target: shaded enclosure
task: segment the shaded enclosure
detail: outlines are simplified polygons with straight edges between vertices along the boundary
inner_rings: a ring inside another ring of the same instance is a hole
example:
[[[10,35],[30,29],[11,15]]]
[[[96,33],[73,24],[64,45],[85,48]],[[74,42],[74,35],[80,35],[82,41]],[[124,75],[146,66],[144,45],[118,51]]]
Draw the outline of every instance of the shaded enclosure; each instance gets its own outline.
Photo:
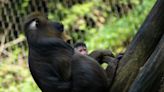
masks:
[[[152,6],[144,3],[144,2],[148,3],[148,1],[138,0],[79,0],[0,0],[0,63],[2,63],[3,67],[0,65],[0,77],[1,85],[0,91],[4,91],[2,90],[7,89],[9,90],[7,91],[16,90],[15,92],[20,92],[18,91],[26,92],[27,89],[36,92],[40,91],[31,79],[29,79],[29,74],[27,70],[27,66],[23,62],[27,60],[27,46],[26,41],[23,35],[22,28],[22,24],[25,16],[30,13],[34,11],[38,11],[42,12],[47,15],[50,20],[54,21],[59,21],[63,23],[65,27],[65,32],[66,36],[71,44],[72,44],[80,40],[84,41],[91,42],[90,47],[92,49],[97,49],[92,46],[95,41],[99,41],[106,45],[99,46],[102,47],[113,50],[116,54],[122,51],[126,51],[124,57],[120,60],[116,75],[110,88],[109,92],[164,92],[164,83],[163,79],[164,69],[164,57],[163,46],[164,36],[163,38],[164,28],[164,0],[157,0],[154,6],[144,22],[142,23],[146,16],[140,18],[139,15],[148,15],[144,11],[145,7]],[[118,37],[114,33],[117,31],[112,31],[113,26],[117,27],[120,26],[127,29],[118,29]],[[106,31],[110,31],[108,39],[101,39],[100,37],[109,32]],[[129,19],[128,24],[135,24],[131,27],[125,23],[126,19]],[[105,31],[103,35],[99,35],[98,35],[101,31]],[[111,36],[115,37],[114,40],[110,41]],[[30,85],[32,82],[32,86],[28,86],[24,88],[24,85]],[[117,39],[121,39],[121,42],[114,41]],[[17,74],[18,69],[23,73]],[[121,37],[122,34],[126,35],[128,37]],[[9,87],[11,83],[15,88]],[[91,38],[95,35],[99,36]],[[117,20],[116,26],[114,25]],[[132,17],[126,17],[128,16],[134,16]],[[119,50],[120,46],[123,46]],[[135,17],[137,19],[132,19]],[[141,23],[143,25],[140,27]],[[151,9],[151,7],[148,8]]]

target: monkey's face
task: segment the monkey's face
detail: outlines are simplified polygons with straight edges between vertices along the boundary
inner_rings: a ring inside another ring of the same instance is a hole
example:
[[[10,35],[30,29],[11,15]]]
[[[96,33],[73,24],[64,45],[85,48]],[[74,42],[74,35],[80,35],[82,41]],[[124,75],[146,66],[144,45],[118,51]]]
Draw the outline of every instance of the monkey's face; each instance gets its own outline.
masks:
[[[29,15],[25,21],[24,26],[25,34],[27,38],[28,43],[37,43],[43,40],[55,38],[56,39],[63,39],[62,36],[63,32],[64,28],[63,30],[63,25],[57,22],[50,22],[45,16],[40,14],[41,13],[31,13],[33,14]]]
[[[86,47],[84,46],[80,46],[75,48],[74,48],[76,52],[81,54],[84,55],[88,55],[88,52]]]

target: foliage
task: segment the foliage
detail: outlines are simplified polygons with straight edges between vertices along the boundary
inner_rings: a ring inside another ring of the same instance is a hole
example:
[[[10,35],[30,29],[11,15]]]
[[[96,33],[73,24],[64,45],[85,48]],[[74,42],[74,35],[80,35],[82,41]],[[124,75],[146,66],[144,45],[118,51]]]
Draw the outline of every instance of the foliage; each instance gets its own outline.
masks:
[[[22,57],[21,53],[20,55],[21,49],[16,46],[14,50],[13,49],[13,54],[11,54],[9,58],[6,58],[2,60],[4,61],[0,63],[0,92],[40,92],[39,88],[37,87],[32,78],[29,71],[27,64]]]
[[[98,29],[92,29],[88,31],[88,35],[86,42],[88,47],[91,51],[95,49],[102,48],[110,49],[115,53],[117,53],[125,51],[125,48],[129,43],[132,39],[133,37],[136,33],[138,29],[142,24],[142,23],[146,17],[150,10],[154,2],[154,0],[151,0],[151,2],[149,1],[143,1],[145,2],[141,5],[137,6],[134,10],[130,12],[126,15],[119,18],[117,16],[113,16],[111,15],[108,19],[108,21],[102,28]],[[91,37],[93,38],[90,38]]]
[[[90,51],[94,50],[95,49],[108,49],[112,50],[115,54],[126,51],[125,50],[125,49],[135,34],[147,15],[155,1],[156,0],[145,1],[139,0],[130,0],[128,3],[127,0],[121,0],[118,2],[113,2],[115,1],[113,0],[110,1],[115,3],[112,5],[114,6],[109,6],[107,3],[102,0],[98,0],[95,2],[94,0],[91,2],[86,2],[82,4],[76,4],[69,8],[65,7],[61,3],[57,3],[57,12],[49,14],[49,18],[53,20],[57,20],[58,17],[55,17],[60,13],[59,15],[65,15],[61,19],[61,20],[65,27],[65,30],[70,32],[70,34],[73,40],[77,41],[78,40],[85,40],[86,43]],[[121,10],[117,11],[118,7],[119,8],[123,8]],[[113,11],[113,7],[117,9]],[[54,6],[50,5],[52,9],[52,7]]]

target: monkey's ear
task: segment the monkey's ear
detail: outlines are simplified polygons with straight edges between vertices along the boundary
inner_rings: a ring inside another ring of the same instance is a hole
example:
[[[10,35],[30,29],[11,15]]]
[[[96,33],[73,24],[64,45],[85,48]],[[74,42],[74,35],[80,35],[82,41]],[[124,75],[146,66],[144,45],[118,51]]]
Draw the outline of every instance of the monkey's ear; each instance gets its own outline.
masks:
[[[64,30],[64,25],[62,23],[56,22],[52,22],[52,24],[54,28],[55,29],[59,31],[59,32],[63,32]]]

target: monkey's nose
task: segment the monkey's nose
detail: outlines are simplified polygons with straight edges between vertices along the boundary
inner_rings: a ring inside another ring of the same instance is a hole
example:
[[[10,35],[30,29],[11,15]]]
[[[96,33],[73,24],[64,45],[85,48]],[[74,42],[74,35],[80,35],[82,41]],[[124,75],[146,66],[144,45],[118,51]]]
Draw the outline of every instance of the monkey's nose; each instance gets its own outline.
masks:
[[[63,32],[64,31],[64,27],[62,23],[56,22],[52,22],[53,27],[60,32]]]

